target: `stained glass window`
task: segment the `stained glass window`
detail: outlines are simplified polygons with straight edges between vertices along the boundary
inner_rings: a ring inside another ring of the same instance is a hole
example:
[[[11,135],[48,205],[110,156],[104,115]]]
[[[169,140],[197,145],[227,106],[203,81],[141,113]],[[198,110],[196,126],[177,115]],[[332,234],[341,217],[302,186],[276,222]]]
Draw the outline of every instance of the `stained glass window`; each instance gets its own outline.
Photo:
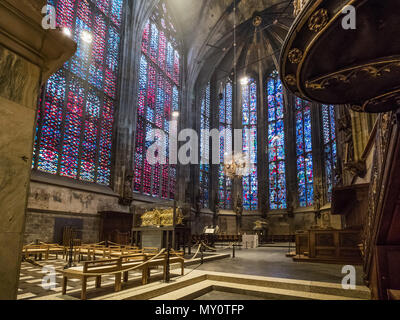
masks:
[[[112,136],[116,103],[117,82],[121,37],[121,24],[123,0],[49,0],[48,3],[56,8],[56,21],[58,26],[77,43],[77,52],[63,67],[50,77],[42,92],[38,114],[33,160],[33,168],[43,172],[97,184],[110,185],[111,173]]]
[[[323,105],[322,108],[323,135],[324,141],[324,151],[325,167],[327,190],[327,198],[329,202],[332,200],[332,190],[335,183],[335,173],[337,161],[337,154],[336,133],[335,110],[334,106]]]
[[[172,20],[168,13],[167,7],[162,0],[155,9],[152,16],[146,24],[143,31],[141,48],[142,54],[140,61],[138,85],[137,120],[137,126],[134,162],[134,183],[133,188],[134,192],[154,197],[166,199],[175,199],[176,172],[177,173],[176,165],[169,164],[169,146],[170,122],[173,118],[173,112],[179,111],[180,69],[180,56],[176,39],[176,31],[172,24]],[[166,162],[150,164],[146,156],[149,149],[156,141],[163,146],[159,151],[164,153]],[[163,136],[154,135],[154,128],[164,132]]]
[[[297,165],[297,175],[298,187],[299,203],[300,207],[307,207],[313,205],[314,191],[313,165],[312,146],[311,104],[297,97],[296,98],[295,106],[296,112],[296,143]]]
[[[200,179],[201,201],[203,208],[209,208],[209,198],[210,176],[210,167],[209,163],[210,151],[210,141],[208,133],[210,129],[210,84],[208,84],[206,88],[202,91],[201,104],[200,128],[201,132],[200,151],[201,162],[200,165]]]
[[[243,177],[242,181],[243,193],[243,208],[246,210],[258,210],[258,198],[257,153],[258,149],[257,140],[257,84],[255,80],[251,79],[247,85],[242,85],[242,114],[243,136],[243,152],[249,161],[250,167],[250,171],[248,175]]]
[[[286,209],[287,205],[286,172],[285,157],[285,136],[284,113],[283,90],[281,81],[278,76],[277,72],[273,72],[269,78],[267,84],[268,108],[268,159],[269,181],[269,204],[271,210]]]
[[[232,151],[232,134],[233,136],[232,127],[232,117],[233,115],[232,110],[233,106],[232,93],[232,82],[227,82],[223,90],[219,108],[220,152],[220,161],[218,186],[219,204],[219,208],[228,210],[232,208],[232,181],[225,175],[224,170],[225,154],[229,155]]]

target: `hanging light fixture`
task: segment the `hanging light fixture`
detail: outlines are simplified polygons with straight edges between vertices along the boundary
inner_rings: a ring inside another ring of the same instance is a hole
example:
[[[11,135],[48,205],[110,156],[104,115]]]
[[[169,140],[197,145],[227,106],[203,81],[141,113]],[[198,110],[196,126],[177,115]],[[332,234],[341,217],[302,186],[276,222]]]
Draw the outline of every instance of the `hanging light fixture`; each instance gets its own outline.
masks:
[[[249,84],[248,83],[250,82],[250,79],[246,76],[245,76],[240,80],[241,84],[241,85],[245,86]]]
[[[81,35],[82,40],[86,43],[89,44],[92,42],[92,35],[89,31],[85,30],[84,30]]]
[[[68,37],[72,37],[72,33],[70,29],[66,27],[62,29],[63,34],[67,36]]]

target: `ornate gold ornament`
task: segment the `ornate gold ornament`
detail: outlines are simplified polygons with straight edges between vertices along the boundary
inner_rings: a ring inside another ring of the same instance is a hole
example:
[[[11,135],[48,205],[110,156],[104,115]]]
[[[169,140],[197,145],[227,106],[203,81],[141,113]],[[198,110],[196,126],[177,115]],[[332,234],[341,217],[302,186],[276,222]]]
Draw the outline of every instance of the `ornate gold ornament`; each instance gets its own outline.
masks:
[[[141,226],[144,227],[148,227],[153,226],[155,227],[160,226],[160,219],[161,213],[159,210],[155,209],[156,210],[149,211],[145,213],[141,216],[142,224]]]
[[[294,0],[293,4],[294,8],[294,17],[297,17],[303,9],[308,2],[310,0]]]
[[[233,180],[237,178],[240,179],[244,176],[247,176],[255,165],[251,163],[251,160],[247,154],[241,153],[235,153],[237,154],[229,155],[231,156],[227,155],[224,157],[224,172],[227,176],[228,177]]]
[[[264,219],[262,220],[258,220],[254,222],[254,226],[253,230],[256,231],[262,231],[263,229],[267,229],[269,225],[269,223]]]
[[[357,78],[362,77],[368,76],[372,78],[378,78],[382,77],[386,74],[390,73],[394,71],[398,71],[400,67],[400,59],[395,59],[393,60],[389,60],[376,62],[372,64],[355,66],[356,67],[349,68],[330,74],[326,75],[310,81],[306,81],[305,88],[316,90],[324,90],[334,81],[345,83],[350,83],[351,80],[357,80]]]
[[[309,20],[308,26],[310,31],[318,32],[322,30],[327,24],[329,19],[328,12],[326,9],[319,9],[313,14]]]
[[[365,107],[368,105],[372,105],[377,106],[384,103],[390,102],[394,103],[399,106],[400,106],[400,89],[393,91],[380,96],[376,97],[365,102],[364,107]]]
[[[141,217],[142,222],[141,227],[151,227],[172,226],[173,222],[174,208],[169,208],[164,210],[158,209],[153,210],[144,213]],[[183,217],[182,209],[178,207],[176,210],[176,215],[175,224],[180,226],[183,222],[184,216]]]
[[[256,27],[260,26],[262,22],[262,18],[260,16],[256,16],[253,20],[253,25]]]
[[[296,79],[294,75],[287,75],[285,78],[286,83],[291,86],[295,86],[296,84]]]
[[[351,105],[350,108],[352,111],[357,112],[364,112],[364,110],[362,106],[358,105]]]
[[[294,48],[290,50],[288,56],[289,61],[293,64],[297,64],[300,63],[303,57],[303,53],[300,49],[296,48]]]

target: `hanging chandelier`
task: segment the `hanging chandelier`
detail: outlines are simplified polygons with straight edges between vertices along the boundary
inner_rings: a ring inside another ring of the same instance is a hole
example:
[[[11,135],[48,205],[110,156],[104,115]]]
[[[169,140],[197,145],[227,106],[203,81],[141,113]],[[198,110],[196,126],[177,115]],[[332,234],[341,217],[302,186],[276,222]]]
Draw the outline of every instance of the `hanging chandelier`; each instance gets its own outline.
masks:
[[[229,155],[225,155],[224,169],[224,173],[225,173],[227,177],[233,180],[236,179],[240,179],[245,176],[249,175],[252,167],[253,167],[251,163],[250,159],[248,155],[244,153],[237,153],[230,156]]]

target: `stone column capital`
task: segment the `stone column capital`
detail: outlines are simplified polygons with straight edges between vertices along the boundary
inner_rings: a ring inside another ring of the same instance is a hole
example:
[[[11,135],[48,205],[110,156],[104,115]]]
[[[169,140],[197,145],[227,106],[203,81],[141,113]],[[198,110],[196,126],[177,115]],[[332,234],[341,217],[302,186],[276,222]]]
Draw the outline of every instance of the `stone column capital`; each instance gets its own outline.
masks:
[[[42,83],[46,81],[50,75],[57,71],[76,51],[76,43],[59,29],[51,30],[42,28],[42,22],[43,18],[42,9],[47,2],[43,0],[4,0],[0,2],[0,45],[4,47],[37,66],[41,69],[42,73],[41,79]]]

